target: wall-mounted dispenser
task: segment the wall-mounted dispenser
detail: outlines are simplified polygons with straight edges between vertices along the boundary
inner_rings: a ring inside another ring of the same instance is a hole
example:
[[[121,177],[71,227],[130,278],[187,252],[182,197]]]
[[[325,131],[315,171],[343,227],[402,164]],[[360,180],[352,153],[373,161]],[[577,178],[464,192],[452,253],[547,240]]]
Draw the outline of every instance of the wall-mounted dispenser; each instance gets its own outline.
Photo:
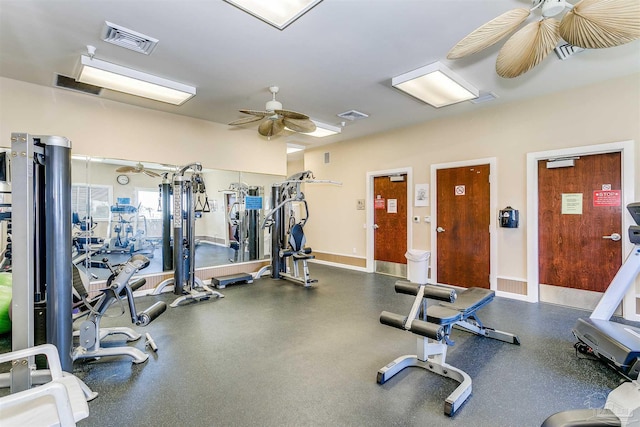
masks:
[[[504,209],[499,211],[499,223],[500,227],[509,228],[518,228],[519,220],[519,211],[508,206]]]

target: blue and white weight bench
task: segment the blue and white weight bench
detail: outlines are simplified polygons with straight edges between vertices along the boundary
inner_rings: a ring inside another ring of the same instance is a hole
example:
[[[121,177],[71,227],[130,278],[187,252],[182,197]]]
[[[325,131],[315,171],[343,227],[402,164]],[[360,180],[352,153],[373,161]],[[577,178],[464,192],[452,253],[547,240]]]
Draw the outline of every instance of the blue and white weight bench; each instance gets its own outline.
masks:
[[[418,367],[455,380],[461,384],[445,399],[444,413],[449,416],[453,415],[471,394],[472,380],[465,372],[446,363],[446,355],[447,347],[454,344],[450,337],[453,326],[481,336],[519,345],[520,341],[518,337],[512,334],[485,327],[478,317],[477,311],[492,301],[495,295],[494,291],[481,288],[469,288],[457,294],[453,288],[430,284],[422,285],[405,281],[397,281],[395,287],[397,293],[415,295],[414,303],[408,316],[383,311],[380,316],[380,323],[408,331],[420,336],[417,340],[417,355],[401,356],[379,370],[377,376],[377,383],[383,384],[406,367]],[[429,305],[426,300],[438,301]]]

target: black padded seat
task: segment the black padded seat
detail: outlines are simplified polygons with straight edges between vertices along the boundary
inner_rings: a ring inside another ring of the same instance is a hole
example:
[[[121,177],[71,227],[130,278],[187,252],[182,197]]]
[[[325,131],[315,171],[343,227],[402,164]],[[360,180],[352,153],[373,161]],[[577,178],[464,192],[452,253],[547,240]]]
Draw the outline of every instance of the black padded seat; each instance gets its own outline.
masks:
[[[464,318],[468,316],[492,301],[495,295],[493,290],[475,287],[471,287],[458,294],[456,301],[451,303],[443,302],[439,303],[440,306],[456,310],[462,313]],[[429,311],[433,310],[430,306]]]
[[[443,306],[434,305],[427,308],[427,322],[434,323],[440,325],[448,325],[453,324],[459,321],[463,320],[463,316],[461,312],[455,309],[448,308]]]

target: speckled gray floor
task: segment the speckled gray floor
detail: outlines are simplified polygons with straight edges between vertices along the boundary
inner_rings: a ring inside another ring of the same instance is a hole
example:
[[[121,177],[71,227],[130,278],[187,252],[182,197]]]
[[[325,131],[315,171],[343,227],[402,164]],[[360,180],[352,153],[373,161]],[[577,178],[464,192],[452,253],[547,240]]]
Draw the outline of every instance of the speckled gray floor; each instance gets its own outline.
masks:
[[[619,376],[599,362],[575,357],[571,329],[577,318],[589,313],[546,304],[534,304],[498,298],[479,312],[486,325],[518,334],[523,345],[518,346],[454,331],[455,346],[449,348],[447,362],[467,372],[473,379],[473,394],[452,419],[443,414],[443,399],[456,387],[456,383],[415,367],[404,370],[382,386],[376,383],[376,371],[400,355],[416,353],[416,340],[413,334],[381,325],[378,320],[381,310],[408,314],[413,297],[394,293],[395,278],[312,264],[311,273],[320,282],[310,290],[285,281],[263,278],[251,284],[229,286],[222,291],[226,297],[170,309],[141,332],[150,332],[160,349],[143,365],[132,365],[127,358],[75,364],[75,373],[100,395],[89,404],[91,417],[78,423],[82,426],[476,426],[538,426],[550,415],[561,410],[603,406],[607,393],[619,383]],[[173,293],[137,299],[139,311],[157,300],[173,301]],[[127,317],[104,319],[103,325],[127,325]],[[129,345],[144,349],[143,341]]]

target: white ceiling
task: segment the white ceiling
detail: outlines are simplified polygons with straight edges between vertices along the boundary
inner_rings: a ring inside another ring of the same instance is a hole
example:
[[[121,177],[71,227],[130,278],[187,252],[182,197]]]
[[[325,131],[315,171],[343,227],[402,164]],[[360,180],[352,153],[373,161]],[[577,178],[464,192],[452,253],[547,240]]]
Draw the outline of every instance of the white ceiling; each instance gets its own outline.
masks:
[[[530,7],[530,2],[521,0],[324,0],[282,32],[221,0],[0,0],[0,76],[52,87],[55,73],[75,77],[80,56],[89,44],[97,47],[96,58],[119,64],[197,87],[197,95],[182,106],[177,107],[105,90],[100,97],[225,124],[244,116],[237,109],[261,110],[270,98],[269,85],[280,86],[278,98],[285,109],[302,112],[319,121],[335,125],[342,121],[336,114],[354,109],[369,115],[368,119],[347,123],[341,135],[320,139],[298,134],[283,137],[286,141],[305,145],[337,142],[477,109],[550,93],[640,72],[640,41],[609,49],[584,51],[562,62],[552,53],[541,65],[516,79],[502,79],[495,74],[495,58],[502,42],[474,56],[455,61],[445,60],[448,50],[473,29],[513,7]],[[421,103],[391,87],[391,78],[438,60],[444,63],[482,91],[493,92],[500,98],[485,104],[463,103],[440,109]],[[100,37],[105,20],[158,39],[158,45],[149,56],[103,42]]]

